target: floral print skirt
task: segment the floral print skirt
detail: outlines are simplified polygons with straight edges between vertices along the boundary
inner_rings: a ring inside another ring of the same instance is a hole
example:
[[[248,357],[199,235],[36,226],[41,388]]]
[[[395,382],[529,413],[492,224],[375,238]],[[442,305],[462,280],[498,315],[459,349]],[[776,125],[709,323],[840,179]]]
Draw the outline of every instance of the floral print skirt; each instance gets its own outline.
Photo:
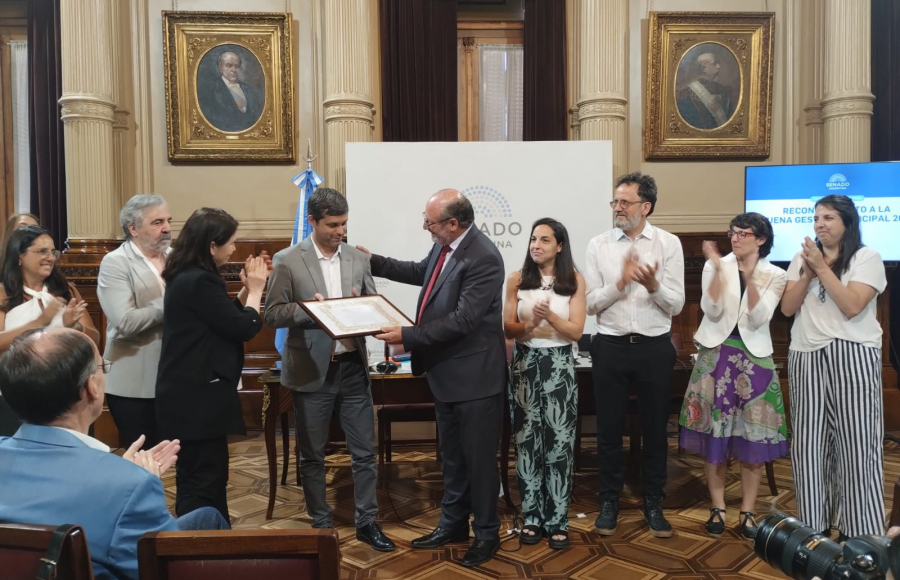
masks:
[[[739,337],[731,336],[719,347],[708,349],[701,347],[685,395],[680,417],[680,447],[705,457],[708,463],[719,464],[733,458],[745,463],[758,464],[785,456],[788,452],[787,431],[782,393],[772,357],[759,358],[752,355]]]

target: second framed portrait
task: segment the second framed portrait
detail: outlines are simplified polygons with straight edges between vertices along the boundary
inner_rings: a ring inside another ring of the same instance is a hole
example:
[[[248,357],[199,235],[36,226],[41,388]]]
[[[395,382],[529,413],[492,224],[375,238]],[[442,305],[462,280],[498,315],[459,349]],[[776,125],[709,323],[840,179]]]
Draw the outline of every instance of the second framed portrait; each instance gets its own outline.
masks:
[[[763,159],[769,156],[771,127],[774,15],[770,13],[720,13],[652,12],[650,22],[646,98],[644,153],[646,159]]]
[[[163,11],[163,23],[169,160],[176,161],[217,162],[294,162],[294,147],[290,15],[269,13],[195,12],[175,12]]]

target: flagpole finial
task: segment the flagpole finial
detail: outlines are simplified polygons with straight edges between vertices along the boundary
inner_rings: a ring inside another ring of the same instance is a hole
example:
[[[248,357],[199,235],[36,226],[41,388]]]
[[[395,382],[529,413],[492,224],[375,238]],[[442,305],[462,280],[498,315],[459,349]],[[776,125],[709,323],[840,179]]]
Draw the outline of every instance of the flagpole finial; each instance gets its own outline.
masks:
[[[312,162],[316,160],[318,157],[312,154],[311,143],[311,139],[308,138],[308,143],[307,152],[305,160],[306,160],[308,165],[308,169],[312,169]]]

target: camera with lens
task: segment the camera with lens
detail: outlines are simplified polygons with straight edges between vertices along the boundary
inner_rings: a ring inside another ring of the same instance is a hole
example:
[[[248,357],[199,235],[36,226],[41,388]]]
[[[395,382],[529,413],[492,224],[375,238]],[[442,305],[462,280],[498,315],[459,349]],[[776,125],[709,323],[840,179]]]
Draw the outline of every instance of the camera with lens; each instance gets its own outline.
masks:
[[[863,535],[847,539],[842,545],[829,539],[820,532],[807,526],[795,518],[776,512],[766,517],[759,526],[754,546],[757,555],[774,568],[797,580],[810,580],[815,577],[825,580],[873,580],[886,578],[891,567],[890,539],[882,536]],[[891,552],[898,551],[896,546]]]

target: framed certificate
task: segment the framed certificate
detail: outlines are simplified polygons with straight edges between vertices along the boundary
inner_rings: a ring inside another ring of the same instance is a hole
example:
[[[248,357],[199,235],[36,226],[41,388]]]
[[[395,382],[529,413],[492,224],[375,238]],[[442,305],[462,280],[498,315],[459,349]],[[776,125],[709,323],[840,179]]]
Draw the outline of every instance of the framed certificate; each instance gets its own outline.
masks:
[[[391,326],[412,326],[413,322],[409,319],[382,295],[367,295],[363,296],[337,298],[320,301],[315,300],[300,302],[300,306],[334,339],[338,339],[379,334],[382,327]]]

